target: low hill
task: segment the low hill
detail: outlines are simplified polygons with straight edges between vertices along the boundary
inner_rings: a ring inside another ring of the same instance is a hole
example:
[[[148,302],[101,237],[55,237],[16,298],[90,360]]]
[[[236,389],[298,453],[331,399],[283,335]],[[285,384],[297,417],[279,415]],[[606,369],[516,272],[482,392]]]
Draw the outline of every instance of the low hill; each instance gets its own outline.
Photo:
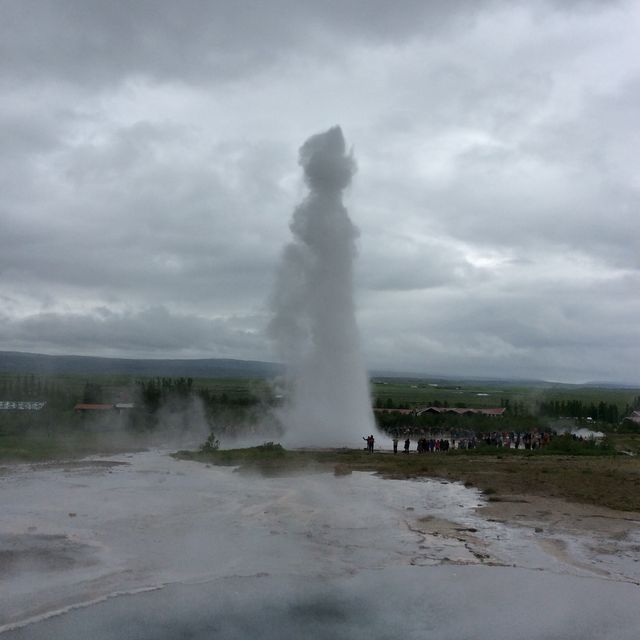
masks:
[[[229,359],[132,359],[82,356],[50,355],[0,351],[0,373],[41,374],[124,375],[145,376],[211,378],[263,378],[276,376],[282,371],[282,367],[275,363]]]

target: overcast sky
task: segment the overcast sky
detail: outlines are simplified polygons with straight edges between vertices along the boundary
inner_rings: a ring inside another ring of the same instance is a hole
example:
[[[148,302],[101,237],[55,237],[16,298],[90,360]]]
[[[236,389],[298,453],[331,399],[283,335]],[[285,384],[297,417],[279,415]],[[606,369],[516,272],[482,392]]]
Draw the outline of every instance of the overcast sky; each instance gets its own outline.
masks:
[[[561,381],[613,380],[640,383],[640,3],[636,0],[479,1],[285,0],[139,0],[0,0],[0,350],[135,357],[223,357],[270,360],[276,357],[264,330],[269,320],[268,300],[293,208],[306,193],[296,155],[305,138],[339,123],[359,165],[345,202],[359,231],[356,295],[364,354],[371,368],[462,375],[533,377]]]

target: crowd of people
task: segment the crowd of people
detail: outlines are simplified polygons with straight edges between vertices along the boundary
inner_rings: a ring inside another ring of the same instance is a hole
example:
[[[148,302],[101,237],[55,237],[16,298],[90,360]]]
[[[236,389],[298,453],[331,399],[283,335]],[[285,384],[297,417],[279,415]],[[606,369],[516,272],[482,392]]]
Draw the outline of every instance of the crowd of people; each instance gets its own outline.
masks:
[[[452,434],[448,437],[428,437],[423,434],[407,434],[404,440],[404,453],[409,453],[412,449],[412,441],[415,441],[415,452],[420,453],[435,453],[446,452],[453,449],[464,450],[474,449],[481,444],[489,446],[519,449],[534,450],[544,446],[550,441],[551,433],[534,431],[521,433],[517,432],[503,432],[497,431],[492,433],[456,435]],[[368,451],[373,454],[375,441],[374,436],[362,437],[366,442]],[[398,453],[399,437],[395,434],[392,439],[394,455]]]
[[[532,432],[495,432],[487,434],[483,437],[483,442],[487,445],[491,446],[530,450],[537,449],[549,443],[551,436],[551,432],[542,432],[534,431]]]

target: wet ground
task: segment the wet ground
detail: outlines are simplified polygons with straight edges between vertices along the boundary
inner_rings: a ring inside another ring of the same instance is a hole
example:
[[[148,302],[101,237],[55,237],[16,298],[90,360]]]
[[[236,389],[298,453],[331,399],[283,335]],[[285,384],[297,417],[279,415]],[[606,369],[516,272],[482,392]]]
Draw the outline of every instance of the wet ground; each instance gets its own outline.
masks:
[[[392,637],[475,638],[636,638],[640,620],[636,605],[640,590],[640,525],[630,516],[613,517],[603,526],[608,514],[565,511],[565,521],[545,519],[543,505],[523,502],[488,506],[475,489],[436,480],[412,481],[386,480],[362,472],[338,477],[327,473],[283,478],[248,477],[223,468],[176,460],[156,451],[55,465],[5,467],[0,477],[0,629],[3,638],[83,637],[100,638]]]

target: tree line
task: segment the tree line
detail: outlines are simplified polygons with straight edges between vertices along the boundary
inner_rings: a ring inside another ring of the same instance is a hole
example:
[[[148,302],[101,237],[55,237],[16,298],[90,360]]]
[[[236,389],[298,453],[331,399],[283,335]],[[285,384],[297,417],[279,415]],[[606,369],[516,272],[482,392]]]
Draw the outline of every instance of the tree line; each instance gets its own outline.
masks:
[[[504,417],[509,419],[509,428],[518,427],[528,428],[545,427],[545,419],[555,419],[566,418],[582,421],[589,419],[600,424],[615,426],[621,424],[624,418],[640,408],[640,396],[636,396],[631,403],[627,403],[622,411],[617,403],[574,400],[541,400],[534,402],[528,402],[521,400],[500,399],[500,406],[506,409]],[[394,429],[402,425],[409,427],[444,428],[468,428],[482,431],[491,428],[498,428],[494,418],[479,415],[467,416],[458,416],[445,414],[416,416],[411,414],[393,413],[393,409],[412,409],[425,404],[436,407],[447,408],[451,406],[466,408],[467,404],[463,402],[457,402],[452,406],[448,401],[435,399],[422,405],[403,403],[395,403],[391,397],[384,398],[378,395],[374,401],[374,408],[389,410],[391,413],[378,413],[376,417],[379,425],[385,429]]]
[[[592,402],[588,404],[579,400],[554,400],[546,402],[542,401],[537,403],[538,413],[543,416],[557,418],[573,418],[579,420],[589,418],[598,422],[602,422],[614,425],[619,423],[622,418],[629,413],[625,412],[621,417],[618,406],[613,403],[605,403],[603,400],[596,404]]]
[[[75,397],[71,388],[61,380],[53,377],[28,374],[27,375],[5,376],[0,376],[0,400],[7,401],[46,401],[48,407],[54,409],[64,409],[74,402]]]

